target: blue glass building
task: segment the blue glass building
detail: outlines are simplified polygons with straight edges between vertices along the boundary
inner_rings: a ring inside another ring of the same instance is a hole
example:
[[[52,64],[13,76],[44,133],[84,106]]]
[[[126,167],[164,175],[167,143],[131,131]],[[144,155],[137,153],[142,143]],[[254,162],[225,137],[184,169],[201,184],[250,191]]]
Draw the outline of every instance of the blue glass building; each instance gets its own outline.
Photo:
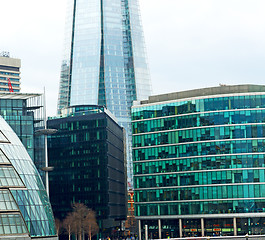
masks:
[[[46,191],[36,168],[25,148],[15,133],[2,117],[0,117],[0,239],[7,239],[28,240],[32,238],[38,239],[57,240],[55,225],[51,206]]]
[[[265,86],[249,85],[239,85],[237,86],[222,86],[153,96],[139,105],[132,108],[133,152],[134,168],[135,203],[136,217],[139,221],[141,230],[140,237],[144,232],[144,225],[148,226],[150,238],[201,236],[258,234],[265,234]]]
[[[151,88],[149,72],[147,63],[143,33],[140,18],[138,0],[133,1],[125,0],[69,0],[67,13],[63,59],[61,69],[61,74],[58,103],[58,114],[64,107],[79,105],[104,105],[111,112],[115,115],[121,125],[125,128],[128,135],[127,139],[128,171],[128,180],[132,183],[132,173],[131,150],[131,126],[130,109],[134,100],[139,100],[146,99],[151,93]]]

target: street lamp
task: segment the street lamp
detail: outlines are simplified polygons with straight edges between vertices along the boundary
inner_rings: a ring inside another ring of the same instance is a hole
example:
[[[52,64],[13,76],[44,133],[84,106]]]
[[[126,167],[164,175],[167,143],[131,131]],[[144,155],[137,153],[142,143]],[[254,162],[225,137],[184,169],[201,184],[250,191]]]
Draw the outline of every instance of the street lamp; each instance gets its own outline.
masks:
[[[55,133],[59,130],[55,129],[48,129],[47,126],[46,108],[46,102],[45,91],[45,87],[44,90],[44,95],[43,93],[44,99],[44,129],[39,129],[35,131],[35,135],[44,135],[45,143],[44,142],[45,152],[45,167],[41,168],[45,173],[45,182],[47,194],[49,197],[49,184],[48,173],[52,171],[53,171],[54,167],[49,167],[48,164],[48,153],[47,140],[47,136]]]
[[[45,143],[44,142],[45,152],[45,167],[41,168],[45,173],[45,182],[47,194],[49,197],[49,184],[48,173],[54,170],[54,167],[48,166],[48,153],[47,140],[47,136],[53,134],[57,132],[57,130],[55,129],[47,129],[46,120],[45,121],[45,127],[44,129],[40,129],[35,131],[35,135],[44,135]]]

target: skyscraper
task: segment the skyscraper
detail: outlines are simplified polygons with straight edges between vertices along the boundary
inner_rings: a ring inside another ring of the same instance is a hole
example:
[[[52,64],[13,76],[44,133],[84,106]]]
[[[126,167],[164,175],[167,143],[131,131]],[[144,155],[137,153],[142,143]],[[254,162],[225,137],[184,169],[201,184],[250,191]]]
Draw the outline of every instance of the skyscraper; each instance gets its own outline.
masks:
[[[61,74],[58,103],[58,113],[65,107],[79,105],[85,105],[89,104],[106,106],[115,116],[121,125],[125,128],[127,133],[128,181],[132,183],[132,178],[131,146],[131,130],[130,109],[134,100],[142,100],[147,98],[151,93],[151,87],[143,34],[140,17],[138,0],[68,0],[68,6],[67,13],[63,59],[61,69]]]

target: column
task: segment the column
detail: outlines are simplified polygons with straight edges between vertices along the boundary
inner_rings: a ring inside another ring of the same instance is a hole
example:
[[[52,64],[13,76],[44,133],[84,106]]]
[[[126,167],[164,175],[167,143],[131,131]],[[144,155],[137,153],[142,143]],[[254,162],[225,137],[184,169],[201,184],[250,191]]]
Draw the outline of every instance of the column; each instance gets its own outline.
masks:
[[[201,223],[202,237],[206,236],[205,235],[205,229],[204,224],[204,220],[205,219],[201,218]]]
[[[138,236],[139,240],[141,240],[141,220],[138,220]]]
[[[236,217],[234,217],[233,220],[234,236],[237,236],[237,228]]]
[[[183,236],[182,227],[182,219],[179,219],[179,230],[180,238],[184,237]]]
[[[148,240],[148,225],[145,225],[145,240]]]
[[[161,219],[158,219],[158,229],[159,239],[162,239],[161,228]]]

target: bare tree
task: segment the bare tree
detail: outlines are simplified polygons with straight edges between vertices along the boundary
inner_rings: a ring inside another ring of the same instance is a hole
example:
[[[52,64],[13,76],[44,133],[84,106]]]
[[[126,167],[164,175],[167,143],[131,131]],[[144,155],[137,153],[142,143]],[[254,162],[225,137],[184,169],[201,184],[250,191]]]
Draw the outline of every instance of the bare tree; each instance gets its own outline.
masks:
[[[80,203],[74,203],[73,206],[73,211],[67,215],[63,222],[63,226],[67,233],[69,237],[69,240],[71,240],[71,235],[74,234],[76,239],[80,240],[85,239],[85,234],[87,234],[90,240],[91,240],[92,237],[98,233],[99,228],[96,221],[96,216],[95,212],[91,209],[87,208],[84,204]]]
[[[84,231],[84,221],[87,208],[84,204],[80,203],[74,203],[73,206],[73,215],[75,220],[76,226],[75,232],[78,237],[79,240],[82,240],[82,236]]]
[[[59,237],[59,235],[61,231],[62,224],[60,220],[57,218],[55,218],[55,225],[57,234]]]
[[[82,236],[84,239],[84,235],[87,234],[88,234],[90,240],[96,234],[97,234],[99,229],[96,220],[96,216],[95,212],[91,209],[87,208],[84,204],[80,203],[75,203],[73,206],[73,212],[74,220],[76,224],[75,232],[78,237],[79,240],[82,240]]]
[[[73,213],[69,213],[66,218],[65,218],[63,222],[63,226],[67,233],[69,238],[69,240],[71,240],[71,236],[74,232],[75,227],[75,223]]]
[[[84,228],[85,232],[88,234],[90,240],[91,240],[93,236],[97,234],[99,229],[98,225],[96,221],[96,216],[95,212],[91,209],[87,209],[87,212],[85,217]]]

